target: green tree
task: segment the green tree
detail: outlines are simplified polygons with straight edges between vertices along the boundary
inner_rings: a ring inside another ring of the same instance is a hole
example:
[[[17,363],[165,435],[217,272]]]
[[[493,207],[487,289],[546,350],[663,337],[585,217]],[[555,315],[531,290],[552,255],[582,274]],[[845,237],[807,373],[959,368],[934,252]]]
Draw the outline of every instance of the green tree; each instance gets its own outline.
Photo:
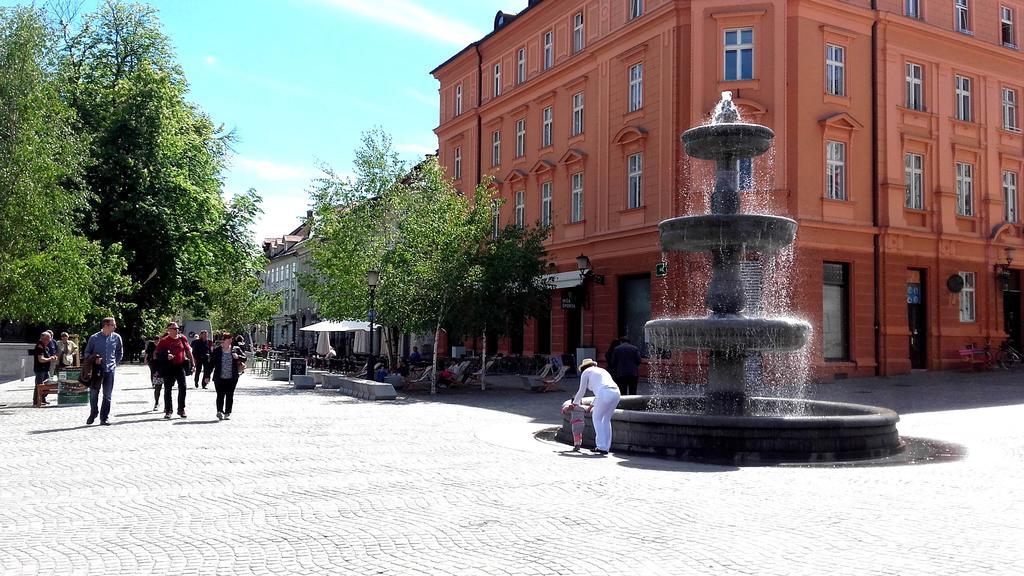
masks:
[[[133,286],[122,274],[125,264],[120,245],[112,242],[105,247],[90,241],[77,231],[82,225],[87,193],[81,177],[87,162],[87,140],[78,133],[75,113],[61,101],[58,79],[54,72],[53,45],[41,13],[26,8],[0,9],[0,312],[6,319],[31,322],[77,324],[124,306],[123,297]]]
[[[91,194],[89,205],[93,216],[87,234],[104,246],[121,245],[131,276],[142,280],[131,298],[134,305],[123,322],[130,333],[140,333],[139,326],[182,309],[201,315],[208,313],[214,297],[211,288],[237,280],[237,270],[251,268],[254,246],[230,221],[235,215],[222,197],[222,176],[232,136],[186,99],[188,84],[152,7],[107,0],[95,12],[80,19],[68,10],[58,11],[57,18],[62,34],[60,71],[64,80],[63,98],[75,110],[92,145],[83,178]]]

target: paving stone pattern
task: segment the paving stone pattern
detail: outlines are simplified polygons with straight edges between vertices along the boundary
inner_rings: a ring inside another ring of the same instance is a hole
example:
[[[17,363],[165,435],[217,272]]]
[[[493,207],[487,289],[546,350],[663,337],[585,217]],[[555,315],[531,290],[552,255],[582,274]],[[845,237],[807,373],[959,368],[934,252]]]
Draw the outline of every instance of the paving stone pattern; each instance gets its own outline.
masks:
[[[558,407],[571,393],[535,394],[516,389],[518,380],[496,390],[413,395],[388,402],[365,402],[330,391],[293,391],[285,384],[246,375],[240,384],[231,421],[216,421],[213,390],[189,390],[188,419],[164,420],[154,411],[144,369],[130,365],[119,370],[110,427],[86,426],[87,406],[28,408],[30,381],[0,385],[0,462],[0,574],[258,574],[369,574],[556,575],[564,574],[937,575],[1024,575],[1024,374],[924,374],[890,379],[850,381],[814,387],[813,396],[889,405],[902,411],[901,433],[962,444],[970,451],[965,459],[949,463],[883,467],[823,468],[709,466],[618,454],[605,457],[571,454],[562,446],[535,439],[533,433],[558,424]]]

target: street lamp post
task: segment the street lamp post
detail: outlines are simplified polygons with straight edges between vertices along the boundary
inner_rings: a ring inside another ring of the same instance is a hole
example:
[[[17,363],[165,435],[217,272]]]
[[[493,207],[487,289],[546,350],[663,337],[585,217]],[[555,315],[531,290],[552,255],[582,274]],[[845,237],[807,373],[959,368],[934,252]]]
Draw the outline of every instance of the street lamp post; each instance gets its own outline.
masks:
[[[366,378],[372,381],[375,361],[374,330],[375,312],[375,292],[379,282],[379,270],[369,270],[367,273],[367,284],[369,288],[369,302],[370,304],[368,313],[370,325],[369,336],[370,340],[369,347],[369,357],[367,361],[367,371]]]
[[[590,347],[594,347],[594,305],[591,293],[593,289],[587,286],[587,281],[602,285],[604,284],[604,276],[594,274],[589,257],[581,253],[576,259],[577,266],[584,286],[586,302],[587,306],[591,308],[591,318]]]

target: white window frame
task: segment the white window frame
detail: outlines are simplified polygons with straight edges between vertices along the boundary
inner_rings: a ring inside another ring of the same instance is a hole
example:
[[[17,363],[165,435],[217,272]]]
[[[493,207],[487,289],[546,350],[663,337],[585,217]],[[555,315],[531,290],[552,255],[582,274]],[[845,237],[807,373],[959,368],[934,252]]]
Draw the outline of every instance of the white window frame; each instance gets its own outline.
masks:
[[[546,181],[541,183],[541,226],[550,226],[552,221],[552,181]]]
[[[582,171],[571,174],[571,207],[570,222],[579,222],[583,220],[584,212],[583,198],[584,190],[584,173]]]
[[[542,136],[541,147],[544,148],[552,145],[553,118],[553,108],[549,106],[542,110]]]
[[[836,44],[826,43],[826,93],[838,96],[845,96],[845,47]]]
[[[1019,176],[1017,172],[1007,170],[1002,171],[1002,186],[1005,205],[1004,217],[1007,222],[1015,223],[1019,221],[1019,201],[1018,190]]]
[[[971,323],[976,322],[975,278],[974,272],[964,272],[962,271],[957,273],[963,280],[963,287],[959,294],[959,319],[961,323]]]
[[[956,118],[962,121],[969,122],[973,122],[972,89],[972,78],[960,75],[955,75],[956,111]]]
[[[500,130],[492,131],[492,151],[491,166],[500,166],[501,162],[501,134]]]
[[[906,108],[921,111],[925,111],[923,76],[923,66],[919,64],[911,62],[905,62]]]
[[[916,19],[920,19],[921,15],[920,10],[920,0],[904,0],[904,15]]]
[[[543,63],[542,68],[545,70],[550,69],[553,65],[553,31],[549,31],[545,32],[543,38]]]
[[[455,106],[454,115],[457,116],[461,115],[463,111],[463,91],[462,84],[458,84],[455,88]]]
[[[576,136],[582,134],[584,130],[584,94],[582,91],[572,95],[572,120],[571,135]]]
[[[924,159],[923,155],[914,153],[905,153],[905,208],[916,210],[924,210],[923,200],[924,196]]]
[[[974,165],[966,162],[956,162],[956,169],[957,215],[961,216],[970,217],[974,216],[973,202],[974,198],[973,177]]]
[[[643,108],[643,62],[630,66],[629,71],[629,91],[628,112],[634,112]]]
[[[956,31],[967,34],[972,34],[971,29],[969,0],[954,0],[954,26]]]
[[[634,154],[629,155],[627,159],[627,209],[633,209],[643,207],[643,153],[639,152]]]
[[[462,149],[460,145],[454,149],[453,174],[453,180],[460,180],[462,177]]]
[[[1002,45],[1011,48],[1017,48],[1016,37],[1016,32],[1014,22],[1014,12],[1012,8],[1004,5],[1000,5],[1000,36]]]
[[[517,227],[521,229],[525,226],[525,190],[519,190],[515,192],[515,223]]]
[[[582,51],[585,47],[584,28],[584,14],[582,10],[574,14],[573,19],[573,32],[572,53],[576,54]]]
[[[846,163],[846,142],[827,140],[826,145],[826,168],[825,172],[826,180],[825,184],[826,198],[833,200],[847,200]]]
[[[501,95],[501,66],[500,62],[494,65],[493,72],[493,91],[492,93],[495,98]]]
[[[526,122],[525,117],[516,121],[516,133],[515,154],[517,158],[525,155]]]
[[[517,52],[517,85],[522,84],[526,81],[526,47],[520,47]]]
[[[1002,105],[1003,129],[1010,132],[1021,132],[1018,111],[1018,94],[1015,89],[1003,87],[1001,91],[1002,93]]]
[[[756,74],[754,68],[754,48],[753,27],[743,27],[741,28],[732,28],[723,30],[723,68],[724,72],[723,79],[726,81],[737,81],[752,80]],[[750,77],[743,77],[743,53],[750,51],[751,68],[750,73]],[[734,51],[736,55],[735,64],[735,70],[732,71],[735,77],[730,78],[730,71],[728,68],[728,54]],[[728,37],[731,32],[736,34],[737,43],[731,44],[728,43]],[[743,42],[742,38],[745,31],[750,31],[750,42]]]
[[[644,11],[644,4],[643,0],[629,0],[629,11],[628,20],[632,20],[638,18],[643,15]]]

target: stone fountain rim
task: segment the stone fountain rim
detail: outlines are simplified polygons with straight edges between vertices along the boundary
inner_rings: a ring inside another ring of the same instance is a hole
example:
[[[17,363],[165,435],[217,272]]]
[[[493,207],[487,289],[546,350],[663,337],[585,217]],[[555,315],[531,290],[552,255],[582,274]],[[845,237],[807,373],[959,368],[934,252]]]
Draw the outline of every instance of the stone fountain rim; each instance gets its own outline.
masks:
[[[862,428],[876,426],[891,426],[900,420],[899,415],[894,411],[887,408],[867,405],[832,401],[762,397],[750,397],[750,399],[838,408],[844,411],[854,411],[862,413],[854,414],[807,416],[737,416],[698,414],[684,414],[616,408],[612,419],[621,421],[654,424],[666,424],[705,427],[759,429],[763,428],[786,429],[817,428]],[[663,395],[657,399],[703,400],[703,396],[687,396]],[[624,396],[623,399],[650,401],[654,396],[646,395]],[[585,398],[583,404],[590,404],[593,398]]]

